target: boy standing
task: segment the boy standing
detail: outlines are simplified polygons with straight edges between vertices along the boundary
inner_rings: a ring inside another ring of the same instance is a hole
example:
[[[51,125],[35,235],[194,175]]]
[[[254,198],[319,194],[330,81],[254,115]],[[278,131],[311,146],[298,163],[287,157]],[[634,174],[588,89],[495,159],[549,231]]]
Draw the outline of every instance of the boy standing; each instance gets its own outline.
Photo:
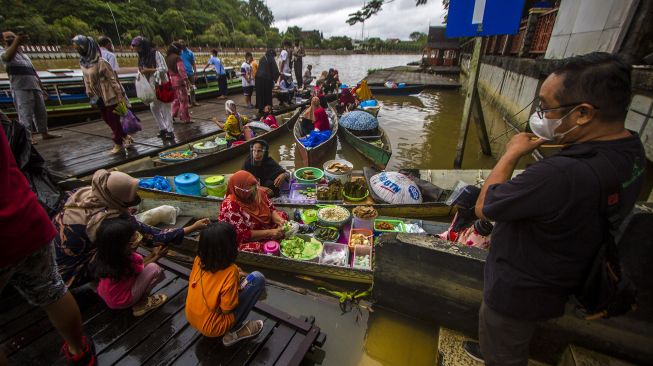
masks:
[[[251,53],[247,52],[245,55],[245,60],[241,66],[241,76],[243,92],[246,100],[247,108],[252,108],[254,107],[251,101],[252,96],[254,87],[254,77],[252,68],[251,64],[253,57]]]

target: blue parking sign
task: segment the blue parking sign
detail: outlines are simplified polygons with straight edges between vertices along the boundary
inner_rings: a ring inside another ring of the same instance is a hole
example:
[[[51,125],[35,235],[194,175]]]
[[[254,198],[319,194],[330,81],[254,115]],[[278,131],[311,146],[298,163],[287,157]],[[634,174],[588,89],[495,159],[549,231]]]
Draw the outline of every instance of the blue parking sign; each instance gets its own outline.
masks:
[[[450,38],[457,37],[501,35],[518,33],[520,22],[525,0],[451,0],[448,13],[446,29],[446,36]]]

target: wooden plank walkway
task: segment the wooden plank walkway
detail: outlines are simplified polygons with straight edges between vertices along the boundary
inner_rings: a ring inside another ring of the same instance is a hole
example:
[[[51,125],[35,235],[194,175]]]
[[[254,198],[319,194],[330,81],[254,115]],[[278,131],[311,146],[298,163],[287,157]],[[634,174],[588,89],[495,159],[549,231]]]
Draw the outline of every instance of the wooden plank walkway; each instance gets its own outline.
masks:
[[[377,70],[365,77],[370,85],[377,84],[383,84],[387,81],[392,81],[396,83],[417,84],[422,84],[427,85],[427,89],[431,88],[435,89],[442,88],[455,88],[460,87],[460,83],[453,79],[441,76],[426,73],[406,71],[403,68],[397,69],[392,68],[388,69]]]
[[[130,310],[110,310],[96,294],[89,290],[74,294],[82,313],[85,334],[94,340],[99,365],[160,365],[164,364],[187,365],[213,364],[230,365],[298,365],[312,346],[322,346],[326,337],[311,320],[295,318],[262,302],[258,303],[248,318],[265,320],[263,331],[256,338],[240,342],[229,348],[223,346],[220,339],[205,338],[187,323],[184,308],[188,284],[189,269],[162,258],[159,262],[165,269],[166,278],[152,291],[165,293],[169,300],[159,308],[137,318],[132,315]],[[65,361],[59,352],[63,341],[51,325],[45,313],[41,309],[27,305],[20,295],[8,287],[0,296],[0,348],[8,357],[11,364],[20,365],[64,365]]]
[[[48,168],[57,179],[61,180],[71,177],[88,175],[101,168],[109,168],[148,156],[155,156],[164,149],[183,145],[201,138],[217,133],[220,129],[210,120],[214,116],[224,122],[225,116],[224,100],[210,99],[200,100],[201,106],[192,108],[191,112],[192,124],[174,123],[175,141],[162,140],[157,136],[159,128],[149,109],[135,113],[141,120],[143,130],[133,135],[134,141],[134,147],[117,154],[109,153],[114,144],[111,139],[112,133],[109,127],[101,120],[66,126],[50,130],[63,137],[49,140],[38,140],[36,148],[46,161]],[[250,118],[254,118],[257,110],[246,108],[243,94],[229,96],[238,106],[240,112]]]

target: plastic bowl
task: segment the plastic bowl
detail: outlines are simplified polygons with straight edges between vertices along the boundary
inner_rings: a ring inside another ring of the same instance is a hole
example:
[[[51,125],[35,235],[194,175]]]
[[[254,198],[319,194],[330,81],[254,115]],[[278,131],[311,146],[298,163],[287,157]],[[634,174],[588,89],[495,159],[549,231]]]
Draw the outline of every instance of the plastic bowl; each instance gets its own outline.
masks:
[[[356,198],[347,196],[345,193],[345,191],[343,187],[342,194],[346,201],[357,202],[365,200],[369,195],[369,189],[368,189],[363,197]]]
[[[324,173],[328,180],[340,179],[343,184],[349,181],[353,170],[353,164],[347,160],[339,159],[330,160],[323,164],[323,169]],[[338,162],[348,166],[352,169],[347,172],[343,173],[332,173],[327,170],[328,166],[336,162]]]
[[[324,176],[324,172],[321,169],[312,167],[306,167],[298,169],[294,172],[294,176],[297,181],[297,183],[316,183],[320,181]],[[305,172],[306,171],[312,171],[315,178],[311,179],[306,179],[302,178],[303,172]]]
[[[319,209],[317,214],[318,220],[318,225],[320,226],[324,226],[340,228],[350,221],[351,217],[352,217],[351,212],[345,208],[339,206],[335,206],[347,212],[348,216],[343,220],[341,221],[329,221],[325,220],[320,217],[320,212],[330,207],[324,207]]]

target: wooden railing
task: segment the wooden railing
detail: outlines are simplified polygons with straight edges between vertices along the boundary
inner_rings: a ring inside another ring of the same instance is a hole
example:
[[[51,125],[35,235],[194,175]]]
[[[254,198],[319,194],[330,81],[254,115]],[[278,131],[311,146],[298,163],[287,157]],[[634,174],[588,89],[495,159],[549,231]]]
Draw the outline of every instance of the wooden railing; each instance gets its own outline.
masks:
[[[510,54],[515,55],[519,53],[521,47],[524,40],[527,29],[527,19],[526,21],[525,19],[521,21],[519,31],[517,35],[511,36],[511,41]]]

